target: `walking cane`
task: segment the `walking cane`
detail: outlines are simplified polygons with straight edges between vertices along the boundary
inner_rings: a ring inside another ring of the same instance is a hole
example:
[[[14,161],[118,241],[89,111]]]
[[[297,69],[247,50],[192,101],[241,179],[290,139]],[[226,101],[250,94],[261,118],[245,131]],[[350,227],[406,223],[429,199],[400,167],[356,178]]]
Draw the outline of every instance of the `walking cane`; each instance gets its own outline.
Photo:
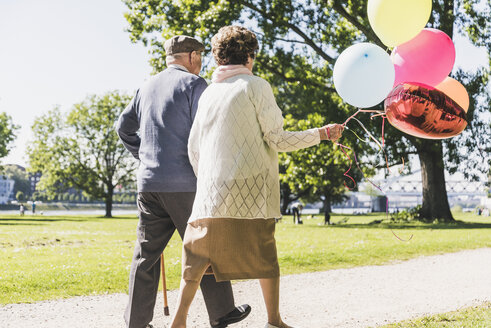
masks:
[[[164,310],[164,314],[165,316],[169,316],[169,312],[167,294],[166,281],[165,270],[164,259],[164,255],[162,252],[161,257],[161,264],[162,284],[163,294]]]

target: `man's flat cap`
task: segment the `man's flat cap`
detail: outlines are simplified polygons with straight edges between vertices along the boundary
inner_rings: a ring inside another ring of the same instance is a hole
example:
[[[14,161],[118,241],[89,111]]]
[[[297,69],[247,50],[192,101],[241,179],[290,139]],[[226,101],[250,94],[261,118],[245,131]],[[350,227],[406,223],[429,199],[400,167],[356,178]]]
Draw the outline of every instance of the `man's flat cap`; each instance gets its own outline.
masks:
[[[179,35],[165,41],[164,46],[165,51],[167,55],[172,55],[178,53],[197,51],[204,51],[205,48],[203,44],[194,38],[189,36]]]

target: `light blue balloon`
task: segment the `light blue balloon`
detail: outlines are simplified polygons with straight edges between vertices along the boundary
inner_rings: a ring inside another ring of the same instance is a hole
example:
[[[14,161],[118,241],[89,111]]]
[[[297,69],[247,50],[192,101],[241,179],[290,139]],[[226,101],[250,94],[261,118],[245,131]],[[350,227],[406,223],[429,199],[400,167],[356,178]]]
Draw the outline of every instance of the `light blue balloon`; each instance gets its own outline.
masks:
[[[356,107],[365,108],[373,107],[385,99],[392,89],[395,79],[395,69],[388,53],[378,46],[370,43],[360,43],[349,47],[340,54],[334,66],[333,77],[335,88],[341,98],[346,102]]]

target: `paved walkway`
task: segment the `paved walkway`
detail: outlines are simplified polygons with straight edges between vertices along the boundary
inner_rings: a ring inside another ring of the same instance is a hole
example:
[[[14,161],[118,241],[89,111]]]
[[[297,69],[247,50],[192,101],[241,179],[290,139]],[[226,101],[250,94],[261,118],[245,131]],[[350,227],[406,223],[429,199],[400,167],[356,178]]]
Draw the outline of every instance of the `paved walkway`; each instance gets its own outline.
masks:
[[[370,266],[288,276],[281,277],[281,307],[283,316],[286,322],[295,327],[312,328],[345,327],[371,327],[424,315],[451,311],[464,307],[491,301],[491,248],[479,249],[435,256],[422,257],[404,262],[381,266]],[[87,297],[79,297],[63,300],[42,302],[31,304],[14,304],[0,307],[0,326],[4,328],[56,328],[64,327],[75,328],[124,328],[122,316],[127,298],[125,294],[106,295]],[[266,315],[258,282],[253,280],[234,284],[236,304],[250,303],[254,312],[243,322],[230,327],[246,327],[263,328],[266,321]],[[188,327],[207,327],[207,317],[201,294],[199,293],[192,305],[188,322]],[[167,327],[170,319],[163,316],[161,293],[159,293],[154,324],[156,328]],[[169,296],[169,303],[173,312],[177,296],[176,291],[170,291]]]

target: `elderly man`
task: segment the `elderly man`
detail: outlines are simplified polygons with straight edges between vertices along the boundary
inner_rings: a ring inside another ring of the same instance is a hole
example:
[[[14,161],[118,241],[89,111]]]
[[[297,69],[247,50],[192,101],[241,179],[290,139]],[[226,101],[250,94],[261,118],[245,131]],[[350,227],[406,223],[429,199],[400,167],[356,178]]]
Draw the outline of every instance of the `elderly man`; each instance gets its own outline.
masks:
[[[167,69],[152,77],[138,90],[135,96],[121,115],[117,124],[117,131],[125,146],[140,163],[137,175],[138,197],[137,201],[139,217],[136,245],[129,278],[129,301],[125,314],[126,323],[128,328],[138,328],[151,327],[160,274],[160,255],[176,229],[182,238],[191,212],[196,190],[196,179],[187,154],[187,145],[189,134],[196,112],[199,98],[207,86],[206,80],[198,76],[201,69],[201,53],[204,49],[204,45],[190,36],[177,36],[165,41]],[[214,275],[206,275],[200,283],[212,327],[226,327],[230,324],[243,320],[250,312],[249,305],[235,306],[230,282],[216,282]]]

